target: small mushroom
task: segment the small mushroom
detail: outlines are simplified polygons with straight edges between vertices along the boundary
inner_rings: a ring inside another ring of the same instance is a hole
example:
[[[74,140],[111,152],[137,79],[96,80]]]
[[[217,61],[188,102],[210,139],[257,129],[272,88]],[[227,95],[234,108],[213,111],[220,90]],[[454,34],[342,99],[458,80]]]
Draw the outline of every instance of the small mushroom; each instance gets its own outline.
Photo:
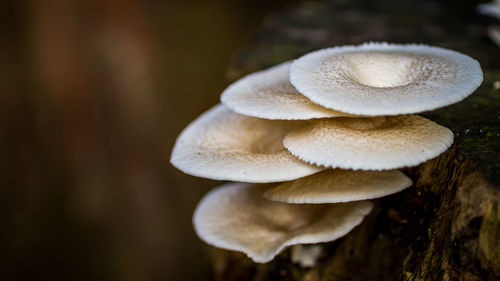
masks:
[[[368,201],[359,201],[346,203],[302,205],[281,203],[269,201],[263,198],[262,193],[272,185],[260,185],[240,183],[231,183],[219,187],[211,191],[203,198],[196,208],[193,219],[195,230],[199,237],[207,243],[214,246],[230,250],[240,251],[245,253],[256,262],[263,263],[270,261],[287,246],[298,244],[311,244],[332,241],[345,235],[362,222],[363,218],[371,211],[373,204]]]
[[[232,110],[244,115],[268,119],[294,120],[346,116],[350,116],[350,114],[340,112],[325,108],[313,103],[297,91],[289,81],[289,69],[292,62],[286,62],[271,68],[248,75],[237,81],[228,87],[221,95],[221,102]]]
[[[292,154],[309,163],[326,167],[361,170],[388,170],[417,165],[437,156],[450,147],[453,142],[454,135],[449,129],[439,125],[432,121],[418,115],[386,116],[384,122],[375,122],[369,118],[337,118],[312,120],[306,125],[296,129],[287,134],[284,140],[284,145]],[[362,126],[365,122],[368,126]]]
[[[455,103],[465,98],[478,88],[484,78],[479,63],[471,57],[458,52],[437,47],[412,44],[408,45],[381,43],[369,43],[361,45],[337,47],[319,50],[305,55],[294,62],[290,70],[290,80],[297,90],[312,101],[324,107],[352,114],[373,116],[406,114],[427,111]]]
[[[409,178],[400,171],[396,170],[384,171],[358,171],[335,169],[329,169],[322,172],[292,181],[286,182],[268,190],[264,193],[264,197],[270,200],[291,203],[305,204],[330,203],[336,203],[363,200],[371,199],[386,196],[400,191],[411,186],[413,182]]]
[[[283,146],[283,137],[291,130],[303,123],[299,121],[282,121],[261,119],[242,115],[233,112],[222,105],[216,105],[192,122],[180,135],[176,141],[171,157],[171,163],[180,170],[191,175],[218,180],[227,180],[245,182],[274,182],[291,180],[313,174],[324,169],[306,163],[291,155]]]

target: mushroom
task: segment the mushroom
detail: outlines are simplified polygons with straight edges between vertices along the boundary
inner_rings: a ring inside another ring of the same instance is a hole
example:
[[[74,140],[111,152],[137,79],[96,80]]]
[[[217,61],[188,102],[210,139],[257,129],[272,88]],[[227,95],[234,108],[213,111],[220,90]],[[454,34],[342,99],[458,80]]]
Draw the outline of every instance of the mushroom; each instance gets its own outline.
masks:
[[[296,129],[287,134],[284,140],[285,147],[294,155],[306,162],[327,167],[348,169],[373,170],[388,170],[417,165],[439,155],[451,146],[454,136],[450,130],[423,117],[414,115],[384,117],[386,119],[357,118],[337,118],[313,120],[306,125]]]
[[[358,171],[335,169],[329,169],[322,172],[292,181],[285,182],[275,187],[268,190],[264,193],[264,197],[270,200],[298,204],[336,203],[363,200],[371,199],[386,196],[400,191],[411,186],[413,182],[409,178],[400,171],[396,170],[384,171]]]
[[[216,105],[192,122],[180,135],[176,141],[171,157],[171,163],[180,170],[191,175],[218,180],[226,180],[246,182],[274,182],[291,180],[313,174],[324,169],[306,163],[292,156],[284,147],[282,142],[285,134],[303,122],[297,121],[286,121],[268,120],[245,116],[233,112],[222,105]]]
[[[340,112],[325,108],[313,103],[297,91],[289,81],[289,69],[292,62],[286,62],[274,67],[245,76],[228,87],[221,95],[221,102],[233,111],[250,116],[268,119],[274,119],[293,120],[319,118],[345,116],[350,116],[350,114]]]
[[[483,75],[479,63],[470,57],[455,51],[423,45],[410,44],[406,45],[382,43],[370,43],[357,46],[347,46],[324,49],[307,54],[298,59],[290,67],[290,80],[297,90],[312,101],[324,107],[352,114],[373,116],[407,114],[431,110],[458,102],[472,93],[482,83]]]
[[[172,164],[186,173],[215,180],[228,180],[248,183],[231,183],[215,188],[200,201],[193,216],[194,227],[199,237],[210,245],[230,250],[242,251],[256,262],[267,262],[288,246],[333,241],[345,235],[358,225],[373,208],[373,204],[367,200],[395,193],[412,185],[411,180],[401,172],[393,169],[416,165],[435,157],[450,147],[454,137],[450,130],[423,117],[409,114],[438,108],[460,101],[472,93],[482,83],[483,75],[478,62],[466,55],[450,50],[422,45],[405,45],[381,43],[370,43],[361,45],[330,48],[310,53],[293,62],[288,62],[247,76],[230,85],[221,95],[221,104],[215,106],[193,121],[180,135],[176,141],[171,157]],[[313,265],[321,253],[321,247],[295,247],[292,259],[304,266]]]
[[[243,183],[231,183],[219,187],[208,193],[199,203],[194,213],[193,222],[197,235],[208,244],[221,248],[243,252],[256,262],[263,263],[270,261],[287,246],[298,244],[309,244],[333,241],[345,235],[362,222],[363,218],[371,211],[373,204],[368,201],[361,201],[333,204],[295,205],[269,201],[263,198],[262,193],[272,185],[259,185]]]

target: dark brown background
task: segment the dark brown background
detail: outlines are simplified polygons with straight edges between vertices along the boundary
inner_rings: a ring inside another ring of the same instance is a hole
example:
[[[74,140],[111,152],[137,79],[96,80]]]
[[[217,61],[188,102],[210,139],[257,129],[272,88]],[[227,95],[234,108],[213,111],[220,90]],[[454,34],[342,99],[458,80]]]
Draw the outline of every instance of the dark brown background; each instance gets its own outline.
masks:
[[[302,1],[246,1],[242,0],[190,1],[91,0],[87,1],[47,0],[18,1],[9,0],[0,2],[0,225],[0,280],[191,280],[206,277],[209,267],[203,244],[194,234],[190,218],[197,202],[203,194],[217,183],[182,174],[169,164],[170,151],[177,135],[195,117],[218,101],[220,93],[230,80],[240,75],[226,72],[232,53],[245,45],[267,14],[283,10],[290,5]],[[465,2],[470,7],[480,1],[429,1],[441,5],[449,5],[451,14]],[[383,5],[386,1],[364,1],[372,5]]]
[[[215,183],[184,175],[169,164],[170,151],[176,137],[185,125],[216,102],[221,91],[226,85],[225,71],[234,51],[243,46],[266,14],[281,7],[286,1],[183,1],[95,0],[87,1],[45,0],[21,1],[0,1],[0,149],[1,190],[0,197],[0,280],[29,280],[38,279],[63,280],[188,280],[205,275],[203,244],[196,238],[191,225],[191,215],[198,200]]]

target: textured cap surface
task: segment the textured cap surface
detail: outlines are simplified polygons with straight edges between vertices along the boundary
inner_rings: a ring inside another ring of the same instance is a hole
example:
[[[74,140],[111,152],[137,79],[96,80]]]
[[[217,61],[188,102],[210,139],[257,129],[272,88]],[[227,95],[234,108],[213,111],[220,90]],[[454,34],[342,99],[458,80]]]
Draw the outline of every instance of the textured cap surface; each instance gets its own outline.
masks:
[[[415,113],[434,109],[455,103],[470,95],[482,83],[483,75],[479,63],[470,57],[458,52],[441,48],[422,45],[407,45],[380,43],[370,43],[361,45],[337,47],[319,50],[308,54],[300,58],[293,63],[290,70],[290,80],[297,90],[315,103],[328,108],[353,114],[374,116],[383,115],[393,115]]]
[[[375,170],[388,170],[417,165],[437,156],[450,147],[453,142],[454,135],[449,129],[439,125],[432,121],[417,115],[390,116],[384,119],[376,118],[339,118],[312,120],[306,125],[292,131],[284,138],[284,145],[292,154],[307,162],[328,167],[348,169]],[[362,126],[366,122],[371,126]]]
[[[395,193],[411,186],[412,182],[408,177],[398,170],[382,171],[359,171],[335,169],[329,169],[322,172],[292,181],[286,182],[279,185],[266,191],[264,195],[269,200],[291,203],[336,203],[371,199],[380,197]]]
[[[180,170],[191,175],[218,180],[226,180],[246,182],[273,182],[291,180],[315,173],[324,169],[306,163],[291,155],[283,146],[283,139],[288,131],[303,123],[299,121],[284,121],[268,120],[245,116],[233,112],[222,105],[216,105],[192,122],[179,136],[173,149],[171,157],[171,163]]]
[[[222,103],[234,111],[245,115],[269,119],[277,119],[292,120],[346,116],[350,114],[340,112],[325,108],[313,103],[308,99],[297,91],[289,81],[289,70],[291,63],[287,62],[266,70],[260,71],[246,76],[229,86],[223,93],[221,97]]]
[[[332,241],[345,235],[362,222],[363,218],[372,210],[372,203],[368,201],[362,201],[334,204],[305,205],[289,204],[269,201],[263,198],[262,193],[271,185],[258,185],[239,183],[230,183],[217,188],[208,193],[201,201],[196,208],[193,219],[195,229],[199,237],[207,243],[214,246],[230,250],[242,251],[256,262],[267,262],[273,259],[281,250],[290,245],[318,243]]]

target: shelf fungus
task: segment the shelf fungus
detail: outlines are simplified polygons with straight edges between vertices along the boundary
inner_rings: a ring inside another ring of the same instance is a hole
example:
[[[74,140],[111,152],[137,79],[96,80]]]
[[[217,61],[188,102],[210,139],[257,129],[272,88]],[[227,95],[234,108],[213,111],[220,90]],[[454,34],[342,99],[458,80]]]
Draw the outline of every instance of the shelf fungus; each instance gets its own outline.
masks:
[[[272,68],[254,73],[246,76],[229,86],[221,95],[221,102],[234,111],[245,115],[268,119],[294,120],[346,116],[352,116],[349,114],[325,108],[313,103],[295,89],[289,80],[289,69],[292,62],[285,62]]]
[[[259,185],[244,183],[231,183],[216,188],[210,192],[202,199],[194,213],[193,221],[196,232],[200,238],[210,245],[230,250],[242,251],[256,262],[264,263],[270,261],[287,246],[299,244],[311,244],[332,241],[345,235],[362,222],[363,218],[372,210],[372,203],[368,201],[362,201],[334,204],[320,204],[308,205],[288,204],[269,201],[262,197],[262,193],[270,186],[269,184]]]
[[[216,105],[191,123],[181,134],[178,138],[172,152],[171,161],[174,166],[186,173],[195,176],[218,180],[227,180],[243,182],[274,182],[291,180],[309,175],[324,170],[322,168],[308,164],[292,156],[284,147],[283,142],[284,135],[301,123],[288,121],[268,120],[245,116],[233,112],[222,105]]]
[[[450,147],[453,142],[454,136],[450,130],[423,117],[415,115],[403,115],[386,117],[375,122],[370,118],[336,118],[311,121],[306,125],[296,129],[287,134],[284,140],[285,147],[294,155],[306,162],[327,167],[360,170],[384,170],[395,169],[417,165],[437,156]]]
[[[418,165],[441,154],[453,144],[454,136],[450,130],[426,118],[412,114],[449,105],[466,98],[482,83],[483,75],[478,62],[466,55],[447,49],[422,45],[403,45],[383,43],[368,43],[357,46],[336,47],[312,52],[292,62],[288,62],[246,76],[230,85],[221,96],[221,104],[215,106],[193,121],[179,136],[172,151],[171,161],[174,166],[188,174],[211,179],[235,181],[216,188],[207,194],[197,206],[193,219],[195,229],[199,237],[210,245],[226,249],[244,252],[256,262],[269,262],[287,246],[333,241],[345,235],[358,225],[371,210],[373,205],[369,200],[399,192],[412,185],[412,181],[398,169]],[[306,248],[296,247],[292,252],[292,261],[303,266],[313,266],[321,254],[321,247]]]
[[[412,44],[406,45],[382,43],[368,43],[362,45],[337,47],[319,50],[305,55],[294,62],[290,70],[290,80],[297,90],[312,101],[324,107],[353,114],[374,116],[408,114],[431,110],[458,102],[470,95],[482,83],[483,75],[479,63],[470,57],[461,53],[443,48]]]

